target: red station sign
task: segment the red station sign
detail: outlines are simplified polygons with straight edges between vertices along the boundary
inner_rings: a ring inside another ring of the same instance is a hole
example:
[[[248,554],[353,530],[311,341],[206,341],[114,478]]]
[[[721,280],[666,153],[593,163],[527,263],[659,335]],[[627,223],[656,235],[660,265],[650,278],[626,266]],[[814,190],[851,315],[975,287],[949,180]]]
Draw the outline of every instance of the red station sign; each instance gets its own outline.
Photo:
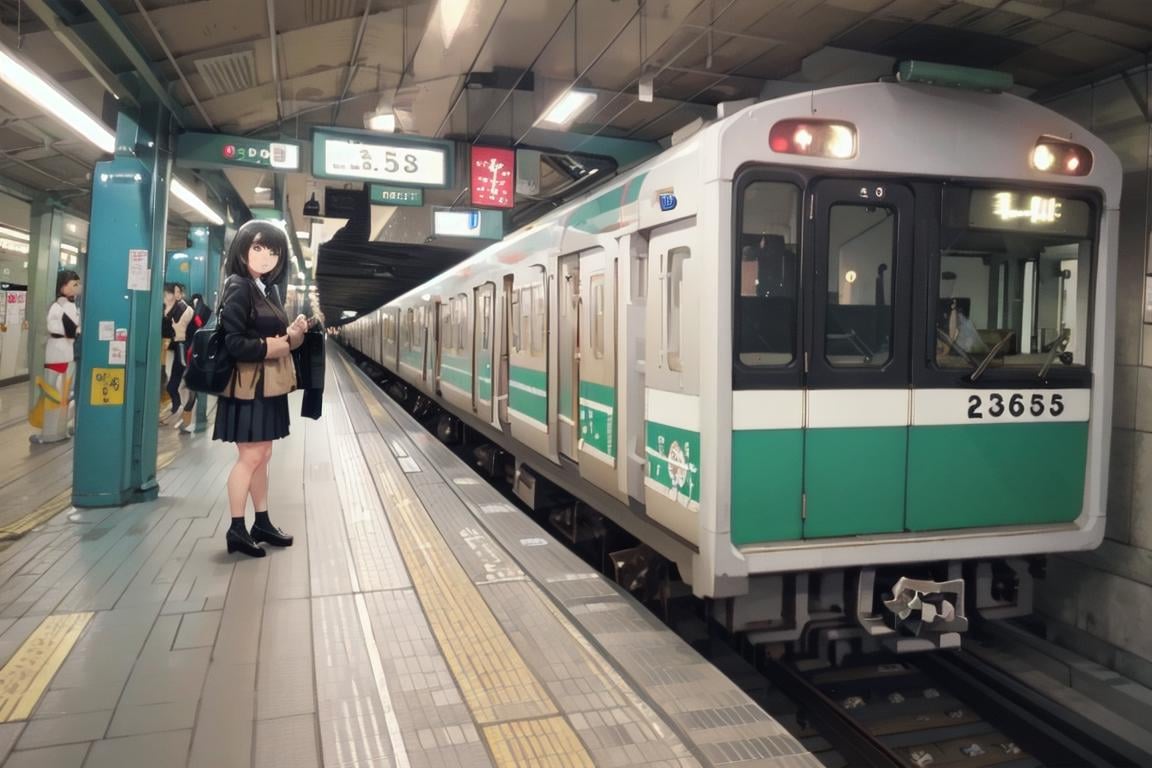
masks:
[[[512,208],[514,204],[515,182],[515,150],[507,149],[473,146],[471,150],[470,163],[470,176],[471,204],[475,206],[501,208]]]

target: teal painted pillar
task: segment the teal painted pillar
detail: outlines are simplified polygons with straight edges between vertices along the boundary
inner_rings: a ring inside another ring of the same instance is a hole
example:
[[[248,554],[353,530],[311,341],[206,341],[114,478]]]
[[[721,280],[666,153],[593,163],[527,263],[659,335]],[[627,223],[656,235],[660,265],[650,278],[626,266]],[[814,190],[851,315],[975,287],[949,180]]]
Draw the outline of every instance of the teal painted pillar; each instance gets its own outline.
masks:
[[[78,507],[116,506],[156,498],[159,489],[156,480],[161,339],[162,286],[164,278],[168,191],[171,165],[168,114],[153,105],[141,121],[121,113],[117,121],[116,154],[112,160],[98,163],[94,169],[86,294],[81,327],[83,344],[77,388],[77,417],[74,456],[73,504]]]
[[[59,266],[64,217],[55,200],[46,197],[34,200],[31,207],[30,238],[28,265],[29,285],[25,309],[25,319],[28,324],[27,355],[29,376],[28,403],[30,409],[40,397],[37,379],[42,376],[45,356],[45,345],[48,338],[47,311],[56,298],[56,283]]]

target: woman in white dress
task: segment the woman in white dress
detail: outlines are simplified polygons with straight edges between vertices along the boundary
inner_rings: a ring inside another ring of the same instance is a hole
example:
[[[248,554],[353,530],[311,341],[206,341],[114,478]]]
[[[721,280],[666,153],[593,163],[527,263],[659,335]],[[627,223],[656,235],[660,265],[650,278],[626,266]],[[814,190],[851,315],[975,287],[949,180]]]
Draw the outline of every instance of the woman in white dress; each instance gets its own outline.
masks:
[[[42,395],[45,399],[41,434],[32,436],[31,440],[36,443],[58,442],[69,438],[69,416],[72,384],[75,376],[75,357],[74,344],[80,330],[80,315],[75,302],[81,291],[81,282],[78,274],[70,269],[58,272],[57,285],[57,298],[49,308],[47,316],[47,329],[49,336],[46,344]]]

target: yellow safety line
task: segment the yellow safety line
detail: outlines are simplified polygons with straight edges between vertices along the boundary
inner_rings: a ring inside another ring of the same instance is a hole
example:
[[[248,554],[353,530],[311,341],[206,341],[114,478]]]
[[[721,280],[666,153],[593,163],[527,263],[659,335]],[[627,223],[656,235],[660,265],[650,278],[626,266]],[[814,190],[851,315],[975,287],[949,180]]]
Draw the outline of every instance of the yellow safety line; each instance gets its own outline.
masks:
[[[414,587],[449,666],[498,766],[571,766],[592,768],[594,763],[582,742],[518,651],[455,556],[451,552],[422,503],[398,482],[394,473],[375,473],[387,498],[397,541]],[[372,403],[373,397],[357,376],[350,376],[366,405]]]
[[[28,719],[36,705],[94,614],[89,612],[48,616],[27,639],[0,671],[0,721],[9,722]]]

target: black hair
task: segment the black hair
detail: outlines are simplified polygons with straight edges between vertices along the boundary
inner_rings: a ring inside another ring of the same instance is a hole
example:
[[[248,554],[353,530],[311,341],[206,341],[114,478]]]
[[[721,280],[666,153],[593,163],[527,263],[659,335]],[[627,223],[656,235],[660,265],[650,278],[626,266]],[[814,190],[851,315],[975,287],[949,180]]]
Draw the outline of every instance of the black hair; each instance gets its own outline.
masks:
[[[165,293],[174,294],[175,292],[175,283],[166,282],[163,289]]]
[[[59,297],[62,295],[61,291],[65,285],[74,280],[79,281],[80,279],[79,275],[75,271],[69,270],[60,270],[57,277],[56,296]]]
[[[250,220],[240,227],[229,246],[225,264],[225,274],[251,278],[247,261],[248,250],[258,238],[260,243],[277,254],[278,258],[277,266],[262,279],[265,284],[271,284],[278,281],[286,269],[289,249],[287,235],[283,228],[267,220]]]

